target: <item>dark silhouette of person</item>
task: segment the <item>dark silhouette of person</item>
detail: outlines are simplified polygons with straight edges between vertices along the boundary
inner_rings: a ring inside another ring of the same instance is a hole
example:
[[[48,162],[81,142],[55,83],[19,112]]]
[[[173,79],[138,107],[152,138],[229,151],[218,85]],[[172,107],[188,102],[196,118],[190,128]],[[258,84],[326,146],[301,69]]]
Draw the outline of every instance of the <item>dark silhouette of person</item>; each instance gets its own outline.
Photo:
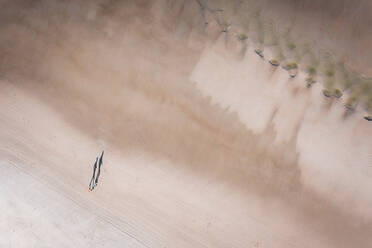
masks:
[[[94,186],[95,186],[97,185],[100,174],[101,167],[103,163],[103,159],[104,151],[102,151],[99,161],[99,165],[97,175],[96,177]]]
[[[91,180],[90,179],[89,190],[91,191],[93,190],[95,185],[94,186],[95,175],[97,167],[98,157],[97,157],[93,167],[93,174]]]

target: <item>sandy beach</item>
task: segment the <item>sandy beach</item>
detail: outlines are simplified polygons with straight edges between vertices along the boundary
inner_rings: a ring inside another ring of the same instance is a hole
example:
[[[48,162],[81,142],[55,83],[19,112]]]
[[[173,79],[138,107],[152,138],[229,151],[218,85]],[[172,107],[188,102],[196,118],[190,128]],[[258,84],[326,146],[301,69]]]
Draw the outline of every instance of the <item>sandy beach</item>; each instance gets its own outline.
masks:
[[[251,43],[246,47],[231,34],[221,32],[214,16],[202,15],[198,1],[34,1],[1,1],[0,82],[0,247],[154,247],[269,248],[308,247],[325,248],[372,247],[372,123],[363,119],[362,107],[351,114],[345,115],[345,98],[329,99],[323,96],[321,82],[306,88],[305,72],[300,70],[294,79],[280,67],[274,67],[255,53],[255,46]],[[103,149],[105,153],[99,184],[93,191],[87,190],[95,159]],[[348,43],[345,39],[337,51],[345,50]],[[367,74],[370,68],[366,66],[362,71]],[[359,64],[350,60],[356,68]]]

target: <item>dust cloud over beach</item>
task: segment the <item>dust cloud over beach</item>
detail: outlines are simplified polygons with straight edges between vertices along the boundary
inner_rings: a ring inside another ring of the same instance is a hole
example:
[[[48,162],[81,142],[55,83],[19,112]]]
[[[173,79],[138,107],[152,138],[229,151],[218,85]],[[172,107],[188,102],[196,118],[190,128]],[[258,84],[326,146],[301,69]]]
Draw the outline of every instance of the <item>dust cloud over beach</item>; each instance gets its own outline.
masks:
[[[255,54],[253,45],[245,47],[231,35],[222,33],[215,17],[202,15],[199,1],[164,0],[112,1],[14,1],[0,1],[0,100],[0,165],[7,174],[0,175],[6,186],[0,195],[4,201],[0,206],[5,221],[0,221],[0,230],[9,235],[0,238],[0,246],[30,247],[37,244],[58,247],[90,246],[109,247],[268,247],[370,247],[372,239],[372,126],[356,114],[345,116],[341,101],[323,99],[319,83],[310,89],[306,88],[303,75],[290,79],[287,72],[274,68]],[[350,9],[346,1],[328,1],[326,6],[318,1],[309,7],[311,1],[282,1],[260,1],[260,7],[272,15],[282,16],[286,13],[295,13],[298,35],[307,24],[305,20],[314,16],[328,16],[324,23],[332,23],[334,15],[345,28],[341,32],[338,25],[325,25],[335,36],[323,38],[319,46],[333,44],[334,51],[355,52],[346,56],[355,67],[366,63],[369,55],[364,52],[372,38],[366,35],[356,41],[355,32],[364,33],[370,16],[366,10],[371,8],[369,1],[361,1]],[[105,149],[105,165],[100,186],[96,191],[88,193],[87,186],[96,149]],[[317,29],[318,21],[309,26],[307,34],[315,39],[325,31]],[[56,208],[58,216],[43,208],[40,204]],[[212,9],[224,1],[208,1]],[[25,182],[31,185],[24,194],[20,189]],[[40,220],[44,217],[57,224],[51,225]],[[366,73],[371,68],[367,66],[360,69]],[[67,230],[71,223],[77,229]],[[96,229],[91,232],[90,225],[97,225]],[[25,193],[35,198],[28,201]],[[32,208],[33,213],[21,215]]]

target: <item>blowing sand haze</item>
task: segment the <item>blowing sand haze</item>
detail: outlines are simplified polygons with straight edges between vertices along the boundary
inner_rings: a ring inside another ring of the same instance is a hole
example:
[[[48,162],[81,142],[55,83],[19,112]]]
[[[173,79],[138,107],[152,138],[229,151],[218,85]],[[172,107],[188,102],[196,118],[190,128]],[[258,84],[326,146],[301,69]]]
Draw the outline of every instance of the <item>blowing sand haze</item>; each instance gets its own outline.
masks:
[[[279,1],[269,0],[94,0],[88,1],[28,0],[1,0],[0,8],[0,247],[62,247],[233,248],[372,248],[372,78],[371,62],[372,38],[370,30],[372,1],[320,0]]]

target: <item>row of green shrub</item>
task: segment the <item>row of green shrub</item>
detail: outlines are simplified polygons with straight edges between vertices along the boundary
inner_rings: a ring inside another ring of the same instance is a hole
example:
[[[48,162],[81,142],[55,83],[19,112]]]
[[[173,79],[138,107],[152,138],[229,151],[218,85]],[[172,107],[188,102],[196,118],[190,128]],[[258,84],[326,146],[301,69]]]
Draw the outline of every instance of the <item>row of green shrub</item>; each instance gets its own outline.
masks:
[[[290,26],[284,29],[280,29],[274,21],[264,16],[259,8],[253,8],[249,0],[216,0],[214,6],[210,6],[204,9],[211,11],[215,16],[225,32],[231,27],[230,31],[237,32],[237,38],[242,41],[253,43],[256,48],[263,53],[265,47],[269,47],[274,53],[274,58],[270,60],[271,65],[276,65],[282,64],[284,69],[288,70],[299,69],[303,69],[307,74],[306,83],[309,87],[315,82],[320,81],[324,81],[324,88],[323,93],[325,96],[338,98],[342,97],[344,92],[347,92],[348,98],[346,105],[350,107],[360,103],[368,111],[372,112],[372,79],[364,77],[362,74],[351,70],[346,66],[346,62],[337,58],[334,54],[329,51],[318,49],[316,42],[306,42],[296,41],[295,37]]]

